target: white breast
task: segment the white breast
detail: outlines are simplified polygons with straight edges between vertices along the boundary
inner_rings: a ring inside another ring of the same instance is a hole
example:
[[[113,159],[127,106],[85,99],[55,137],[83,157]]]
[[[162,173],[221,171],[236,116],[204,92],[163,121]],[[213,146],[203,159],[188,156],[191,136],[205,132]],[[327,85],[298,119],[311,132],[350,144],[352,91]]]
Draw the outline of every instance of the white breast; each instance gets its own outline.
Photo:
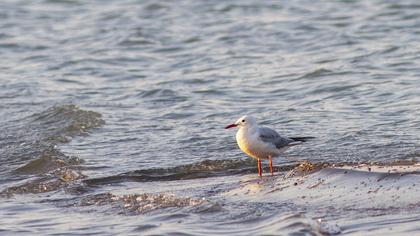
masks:
[[[236,132],[236,137],[237,143],[241,150],[247,154],[255,158],[259,158],[256,156],[255,156],[251,148],[252,141],[250,140],[251,138],[249,134],[248,135],[245,129],[239,129],[237,133]]]
[[[264,143],[259,139],[258,135],[259,135],[257,131],[256,130],[240,128],[237,133],[236,136],[237,143],[241,150],[250,156],[257,159],[259,158],[262,159],[267,159],[269,155],[273,157],[278,155],[279,154],[279,150],[277,150],[274,146],[270,144]]]

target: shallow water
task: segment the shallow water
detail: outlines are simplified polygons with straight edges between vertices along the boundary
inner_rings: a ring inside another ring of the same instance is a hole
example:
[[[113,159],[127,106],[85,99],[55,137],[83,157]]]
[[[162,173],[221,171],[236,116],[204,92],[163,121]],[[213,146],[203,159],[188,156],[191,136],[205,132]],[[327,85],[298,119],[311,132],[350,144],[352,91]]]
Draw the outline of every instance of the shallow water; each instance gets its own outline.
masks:
[[[194,1],[103,1],[7,0],[0,3],[0,127],[0,234],[71,235],[137,235],[141,234],[198,235],[230,234],[235,235],[277,234],[304,235],[341,234],[355,235],[400,234],[420,234],[419,137],[420,118],[419,77],[420,5],[415,1],[396,3],[385,1],[326,1],[316,2],[301,0],[285,2],[235,1],[222,2]],[[294,147],[274,162],[277,176],[260,179],[256,177],[256,163],[237,148],[233,131],[222,129],[243,114],[252,114],[264,125],[274,128],[284,135],[318,137],[303,145]],[[318,167],[294,176],[295,167],[304,159]],[[361,163],[373,165],[370,172],[367,166],[354,168]]]

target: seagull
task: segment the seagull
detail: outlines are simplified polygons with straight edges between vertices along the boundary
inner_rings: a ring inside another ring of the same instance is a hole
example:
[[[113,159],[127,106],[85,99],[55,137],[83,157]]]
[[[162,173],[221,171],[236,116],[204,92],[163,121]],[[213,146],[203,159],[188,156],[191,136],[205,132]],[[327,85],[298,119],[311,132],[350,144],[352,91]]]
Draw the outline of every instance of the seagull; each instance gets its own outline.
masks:
[[[225,127],[225,129],[237,127],[239,128],[236,134],[236,140],[239,147],[242,151],[253,158],[257,159],[258,165],[258,176],[262,177],[261,159],[269,160],[270,173],[273,174],[272,158],[278,156],[291,146],[297,145],[315,137],[281,137],[276,131],[266,127],[258,127],[255,117],[245,115],[238,119],[236,122]]]

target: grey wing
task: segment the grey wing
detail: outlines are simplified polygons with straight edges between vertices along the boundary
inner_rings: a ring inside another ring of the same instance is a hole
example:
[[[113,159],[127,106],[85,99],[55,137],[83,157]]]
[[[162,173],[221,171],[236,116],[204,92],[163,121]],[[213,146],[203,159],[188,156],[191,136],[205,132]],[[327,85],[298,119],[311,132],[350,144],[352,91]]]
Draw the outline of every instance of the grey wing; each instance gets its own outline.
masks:
[[[259,129],[260,139],[264,142],[271,143],[274,145],[279,149],[287,146],[295,141],[286,137],[284,137],[280,136],[277,132],[269,128],[264,127],[260,127]]]

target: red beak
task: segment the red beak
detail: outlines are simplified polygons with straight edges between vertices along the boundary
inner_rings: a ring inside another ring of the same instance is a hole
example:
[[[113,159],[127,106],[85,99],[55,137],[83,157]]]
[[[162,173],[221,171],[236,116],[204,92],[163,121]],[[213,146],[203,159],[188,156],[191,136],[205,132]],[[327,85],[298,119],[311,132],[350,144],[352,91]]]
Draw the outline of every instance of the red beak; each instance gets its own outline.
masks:
[[[227,126],[226,125],[225,129],[234,128],[232,127],[236,127],[239,125],[233,124],[231,124]]]

